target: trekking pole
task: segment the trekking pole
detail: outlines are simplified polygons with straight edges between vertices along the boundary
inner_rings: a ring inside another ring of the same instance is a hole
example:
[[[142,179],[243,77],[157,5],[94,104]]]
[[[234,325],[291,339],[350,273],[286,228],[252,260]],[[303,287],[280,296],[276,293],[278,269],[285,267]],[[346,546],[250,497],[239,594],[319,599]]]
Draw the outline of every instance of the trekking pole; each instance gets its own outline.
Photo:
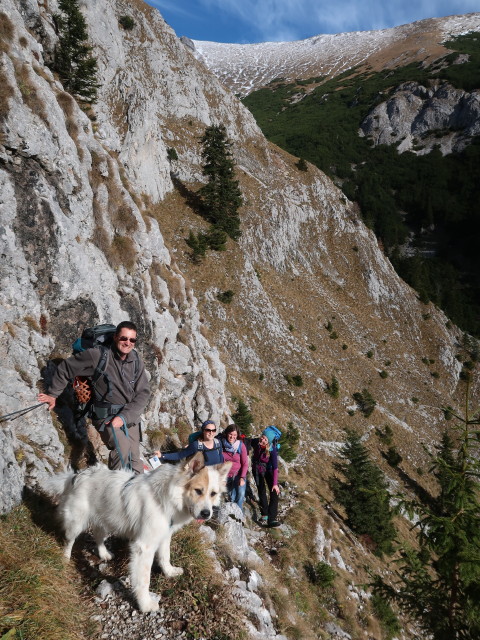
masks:
[[[49,403],[44,402],[37,404],[30,407],[19,410],[2,416],[0,416],[0,422],[9,421],[15,420],[15,419],[24,415],[29,412],[34,410],[43,405],[47,404]],[[12,418],[11,416],[17,416]]]

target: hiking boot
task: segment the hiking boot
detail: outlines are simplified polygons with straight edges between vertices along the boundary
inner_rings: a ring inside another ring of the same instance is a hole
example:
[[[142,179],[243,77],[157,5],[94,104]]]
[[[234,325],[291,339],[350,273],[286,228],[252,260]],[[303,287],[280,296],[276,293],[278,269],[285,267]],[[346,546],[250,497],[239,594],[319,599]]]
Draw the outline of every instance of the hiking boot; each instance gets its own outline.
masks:
[[[267,526],[270,528],[278,527],[282,525],[281,524],[279,521],[275,520],[268,522]]]
[[[258,520],[258,524],[261,526],[267,526],[268,524],[268,516],[260,516]]]

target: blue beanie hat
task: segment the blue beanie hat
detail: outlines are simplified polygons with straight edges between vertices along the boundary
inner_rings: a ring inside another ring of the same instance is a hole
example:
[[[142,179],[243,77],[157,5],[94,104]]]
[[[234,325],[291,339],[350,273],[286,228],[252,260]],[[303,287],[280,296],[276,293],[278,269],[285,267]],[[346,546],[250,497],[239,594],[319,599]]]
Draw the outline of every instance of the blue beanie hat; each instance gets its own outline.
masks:
[[[215,422],[212,420],[208,419],[202,423],[201,428],[202,431],[210,424],[214,425],[216,428]]]

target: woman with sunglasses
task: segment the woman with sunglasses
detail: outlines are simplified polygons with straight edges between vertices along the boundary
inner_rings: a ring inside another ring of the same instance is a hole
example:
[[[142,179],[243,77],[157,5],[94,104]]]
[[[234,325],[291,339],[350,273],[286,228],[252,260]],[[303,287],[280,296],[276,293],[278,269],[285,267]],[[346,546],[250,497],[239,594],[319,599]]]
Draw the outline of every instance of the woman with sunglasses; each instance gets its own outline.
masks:
[[[202,424],[200,433],[197,438],[193,439],[186,448],[176,452],[168,453],[155,452],[162,461],[175,462],[193,455],[199,451],[203,452],[206,466],[210,465],[219,464],[224,462],[221,443],[215,436],[217,430],[216,426],[212,420],[207,420]]]

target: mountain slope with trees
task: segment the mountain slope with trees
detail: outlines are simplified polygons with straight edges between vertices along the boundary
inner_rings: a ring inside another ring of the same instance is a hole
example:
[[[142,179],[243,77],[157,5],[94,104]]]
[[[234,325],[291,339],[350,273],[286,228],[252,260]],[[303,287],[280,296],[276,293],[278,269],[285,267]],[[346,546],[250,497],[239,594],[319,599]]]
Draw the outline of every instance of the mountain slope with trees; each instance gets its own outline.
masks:
[[[423,301],[431,300],[445,310],[452,320],[467,330],[478,335],[480,330],[480,292],[477,275],[480,269],[476,247],[480,238],[479,185],[479,135],[464,133],[478,124],[478,112],[472,111],[454,131],[462,140],[463,151],[443,154],[440,144],[453,133],[453,123],[436,124],[434,115],[417,139],[410,134],[411,145],[401,148],[404,140],[392,130],[390,144],[379,144],[374,141],[373,131],[363,125],[367,118],[378,120],[374,134],[378,135],[379,105],[385,105],[399,87],[403,87],[408,99],[420,86],[425,93],[438,86],[451,96],[452,111],[464,108],[465,98],[454,93],[458,89],[467,90],[477,104],[480,96],[479,34],[473,33],[445,43],[453,52],[428,67],[415,64],[377,73],[360,67],[319,84],[317,79],[290,84],[279,82],[253,93],[244,99],[267,137],[293,154],[314,163],[336,181],[349,199],[358,202],[363,220],[376,234],[399,274],[416,289]],[[401,110],[397,117],[400,124],[408,116]]]

